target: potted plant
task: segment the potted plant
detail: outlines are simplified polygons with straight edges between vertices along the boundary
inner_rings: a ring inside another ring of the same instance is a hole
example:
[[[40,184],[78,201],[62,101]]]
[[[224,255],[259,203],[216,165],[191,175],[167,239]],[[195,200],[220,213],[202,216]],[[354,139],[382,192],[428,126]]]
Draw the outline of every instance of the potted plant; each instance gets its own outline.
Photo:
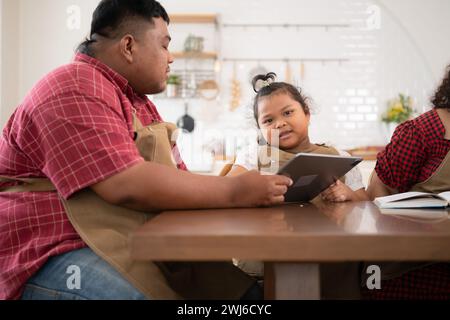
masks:
[[[382,121],[386,124],[387,130],[388,139],[389,141],[397,125],[412,118],[414,111],[412,107],[412,98],[401,93],[400,93],[397,98],[393,99],[388,102],[388,107],[386,111],[382,116]]]
[[[167,87],[166,91],[167,97],[172,98],[177,96],[177,89],[180,84],[180,76],[175,74],[171,74],[173,75],[169,75],[169,77],[167,81]]]

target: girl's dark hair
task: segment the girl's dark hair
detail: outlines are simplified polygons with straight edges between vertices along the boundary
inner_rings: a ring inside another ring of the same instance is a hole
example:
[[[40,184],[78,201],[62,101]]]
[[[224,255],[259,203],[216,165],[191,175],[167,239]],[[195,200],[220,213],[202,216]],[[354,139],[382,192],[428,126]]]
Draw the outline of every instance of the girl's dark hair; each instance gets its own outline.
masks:
[[[310,114],[310,108],[308,104],[308,98],[304,96],[300,88],[298,88],[288,83],[282,82],[275,82],[276,78],[276,74],[272,72],[265,75],[258,75],[253,78],[252,82],[253,90],[257,93],[254,99],[253,110],[254,117],[259,128],[258,119],[258,103],[261,98],[269,96],[273,94],[284,93],[288,94],[292,99],[298,102],[301,106],[305,114]]]
[[[102,0],[94,11],[91,24],[90,36],[78,46],[77,51],[88,55],[92,55],[92,50],[90,50],[90,45],[96,41],[94,35],[99,35],[108,38],[114,37],[114,33],[120,29],[124,22],[138,18],[149,21],[149,22],[153,23],[153,18],[161,18],[169,24],[170,20],[166,11],[158,1],[152,0]]]
[[[434,96],[431,101],[435,108],[439,109],[440,108],[450,109],[450,64],[446,69],[446,75],[443,80],[441,84],[435,93]]]

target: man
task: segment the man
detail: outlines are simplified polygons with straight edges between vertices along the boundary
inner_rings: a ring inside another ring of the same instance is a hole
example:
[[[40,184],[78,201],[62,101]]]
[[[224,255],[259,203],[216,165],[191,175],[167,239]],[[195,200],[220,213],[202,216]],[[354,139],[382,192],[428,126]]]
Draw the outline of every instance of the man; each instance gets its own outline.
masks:
[[[161,161],[144,161],[143,152],[135,141],[141,139],[136,123],[146,126],[162,121],[156,109],[145,95],[164,91],[173,59],[168,49],[171,38],[167,29],[169,18],[163,7],[155,0],[102,0],[93,14],[90,39],[81,44],[73,62],[46,75],[31,91],[9,120],[0,141],[0,226],[0,299],[134,299],[184,297],[185,292],[190,297],[208,298],[178,287],[169,277],[180,278],[177,266],[161,265],[161,271],[150,263],[140,264],[129,259],[123,240],[129,231],[144,220],[145,212],[175,209],[264,206],[281,203],[291,179],[279,176],[262,176],[254,172],[231,178],[201,176],[188,173],[174,145],[172,150],[177,162],[176,168]],[[188,279],[201,278],[209,272],[208,264],[187,268]],[[251,286],[237,271],[226,266],[223,270],[232,280],[241,277],[241,294]],[[129,224],[129,228],[122,229],[119,220]],[[221,271],[223,266],[211,264],[211,268]],[[167,278],[167,283],[160,276],[162,271]],[[205,279],[205,293],[210,292]],[[225,296],[236,297],[237,291]],[[211,291],[222,289],[216,285]],[[106,226],[111,220],[117,223]],[[234,285],[226,290],[233,291]]]

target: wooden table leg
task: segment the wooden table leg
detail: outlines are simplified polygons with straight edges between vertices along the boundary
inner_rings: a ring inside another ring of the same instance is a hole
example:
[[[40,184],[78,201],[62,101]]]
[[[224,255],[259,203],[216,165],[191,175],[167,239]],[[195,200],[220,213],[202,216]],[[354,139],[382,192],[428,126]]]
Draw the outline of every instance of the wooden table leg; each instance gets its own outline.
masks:
[[[320,300],[320,279],[319,264],[311,263],[281,263],[266,262],[264,270],[264,291],[265,299],[272,300]]]

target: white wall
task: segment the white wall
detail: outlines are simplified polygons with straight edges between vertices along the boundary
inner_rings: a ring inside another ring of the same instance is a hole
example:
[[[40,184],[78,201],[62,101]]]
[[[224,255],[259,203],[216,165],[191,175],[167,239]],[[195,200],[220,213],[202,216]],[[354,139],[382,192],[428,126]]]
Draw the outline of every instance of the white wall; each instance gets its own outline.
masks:
[[[22,26],[20,38],[20,46],[24,53],[21,59],[20,68],[21,77],[20,89],[20,93],[22,97],[29,91],[35,82],[45,74],[60,65],[68,63],[71,59],[77,46],[89,32],[92,13],[98,1],[86,0],[79,0],[75,1],[71,0],[21,0],[21,13]],[[70,19],[74,13],[69,13],[68,10],[72,6],[78,7],[80,11],[80,25],[72,24]]]
[[[3,0],[0,0],[0,119],[2,118],[1,113],[2,108],[1,110],[2,102],[1,104],[2,90],[2,49],[2,31],[1,33],[2,27],[2,23],[3,19],[2,15],[3,9]]]
[[[2,90],[0,126],[3,127],[10,115],[26,94],[41,77],[58,66],[69,62],[77,45],[88,33],[92,13],[98,2],[90,0],[38,0],[2,0],[3,4],[1,33],[2,37]],[[78,6],[81,11],[80,29],[73,29],[68,27],[68,20],[71,16],[66,10],[73,5]]]
[[[450,28],[450,1],[446,0],[419,1],[403,0],[378,0],[378,2],[383,8],[388,16],[393,17],[396,21],[397,25],[404,29],[411,41],[415,43],[416,48],[421,51],[423,57],[430,69],[436,84],[442,79],[444,68],[450,64],[450,40],[448,36]]]
[[[20,5],[19,1],[13,1],[3,0],[1,6],[1,55],[0,59],[1,67],[1,77],[0,84],[1,88],[0,109],[0,124],[2,128],[19,101],[19,89],[20,79],[19,70],[20,60],[19,56],[20,52],[19,47],[19,39],[21,23],[20,22]]]
[[[2,49],[2,34],[1,29],[2,31],[2,23],[3,19],[2,15],[3,9],[3,0],[0,0],[0,119],[2,118],[1,113],[1,108],[2,102],[1,104],[2,90]]]
[[[315,112],[311,129],[312,140],[319,142],[329,142],[342,148],[347,148],[370,144],[384,144],[386,140],[378,119],[385,106],[386,100],[401,91],[412,95],[420,112],[428,108],[427,100],[432,90],[441,78],[445,67],[450,61],[450,39],[446,33],[450,28],[450,1],[446,0],[341,0],[278,0],[275,5],[272,0],[247,1],[231,0],[161,0],[169,13],[198,12],[211,12],[219,14],[223,23],[319,23],[350,22],[354,27],[350,30],[267,30],[242,30],[222,29],[221,57],[245,56],[250,57],[348,57],[352,61],[342,64],[306,63],[306,79],[298,84],[313,98]],[[10,114],[38,79],[54,68],[71,60],[75,46],[88,34],[92,12],[98,1],[84,0],[3,0],[2,23],[2,67],[1,126],[5,123]],[[222,91],[220,100],[213,103],[197,100],[191,102],[190,112],[198,121],[200,130],[196,134],[183,138],[184,150],[200,154],[202,133],[209,128],[235,128],[243,126],[253,94],[248,83],[248,73],[257,63],[237,63],[239,81],[242,85],[242,105],[236,112],[229,112],[230,90],[233,63],[223,63],[219,79]],[[158,99],[157,103],[162,114],[169,121],[176,121],[184,112],[183,101]],[[188,31],[203,32],[198,25],[189,29],[180,25],[171,25],[173,41],[172,49],[180,50]],[[381,29],[366,31],[367,8],[375,4],[381,9]],[[66,23],[70,15],[66,10],[72,5],[79,6],[81,22],[79,29],[70,29]],[[276,71],[283,81],[285,63],[263,63],[269,69]],[[207,46],[215,46],[211,33],[206,31]],[[298,80],[299,64],[291,63]],[[183,61],[177,61],[173,68],[183,68]],[[196,159],[187,159],[193,164]]]

